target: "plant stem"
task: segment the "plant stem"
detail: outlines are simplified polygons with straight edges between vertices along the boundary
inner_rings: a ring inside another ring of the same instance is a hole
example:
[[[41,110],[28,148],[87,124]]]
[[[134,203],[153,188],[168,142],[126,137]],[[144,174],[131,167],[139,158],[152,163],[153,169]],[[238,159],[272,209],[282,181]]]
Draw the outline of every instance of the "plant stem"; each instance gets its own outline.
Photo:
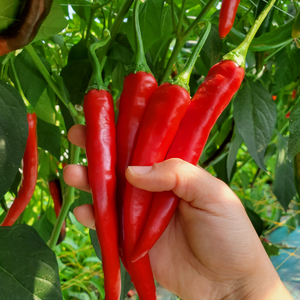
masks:
[[[146,61],[144,52],[143,43],[139,21],[139,8],[140,0],[135,0],[134,7],[133,15],[134,35],[135,41],[135,45],[134,68],[133,72],[143,71],[149,73],[151,72],[149,67],[148,66]]]
[[[118,32],[121,25],[122,25],[123,21],[124,18],[131,6],[133,2],[133,0],[125,0],[125,1],[120,9],[114,22],[111,28],[111,38],[109,42],[102,48],[101,49],[98,56],[100,59],[100,65],[102,66],[107,52],[112,42],[115,38]]]
[[[186,0],[182,0],[182,4],[180,12],[179,20],[177,30],[177,36],[180,36],[182,32],[182,25],[183,19]]]
[[[70,207],[73,204],[74,200],[75,188],[70,186],[68,186],[64,195],[64,200],[62,205],[61,210],[57,219],[53,230],[49,241],[48,242],[48,246],[53,250],[57,243],[63,223],[66,217]],[[76,145],[71,144],[70,159],[70,164],[77,164],[79,163],[80,153],[80,147],[74,146]],[[84,123],[84,119],[82,116],[79,121],[79,125]]]
[[[198,16],[194,21],[189,27],[183,35],[181,35],[177,36],[177,40],[171,56],[165,69],[165,71],[162,77],[161,82],[166,82],[171,73],[173,65],[176,60],[179,53],[189,37],[198,24],[205,16],[209,11],[216,3],[219,0],[209,0],[209,1]]]
[[[205,30],[202,30],[201,34],[197,43],[193,51],[184,68],[180,73],[180,74],[175,77],[172,81],[173,84],[176,84],[184,88],[188,91],[190,90],[189,87],[189,82],[191,74],[199,54],[205,43],[210,32],[211,28],[211,23],[206,21],[206,23],[205,21],[206,26]]]
[[[74,122],[77,122],[75,121],[78,114],[78,113],[72,103],[68,102],[68,101],[63,95],[59,89],[56,83],[49,73],[47,69],[40,59],[36,52],[31,44],[28,45],[23,48],[28,52],[28,53],[31,57],[34,63],[46,81],[55,93],[65,106],[69,109],[70,113],[73,118]]]
[[[101,71],[101,67],[95,51],[100,47],[102,47],[107,44],[110,39],[110,34],[109,30],[105,29],[104,31],[103,29],[103,38],[97,42],[93,43],[90,47],[89,52],[89,54],[93,69],[93,71],[87,91],[92,90],[90,89],[104,90],[102,89],[107,90],[107,88],[104,84],[102,78]]]
[[[223,60],[231,60],[235,62],[240,66],[244,68],[245,68],[246,61],[246,57],[250,44],[255,36],[255,35],[263,21],[276,1],[277,0],[270,0],[266,6],[255,21],[254,25],[251,27],[243,42],[235,49],[227,54],[223,57]]]
[[[176,31],[175,15],[174,8],[174,0],[171,0],[171,11],[172,19],[173,33],[177,32]]]
[[[173,6],[173,12],[172,12],[174,20],[173,34],[174,33],[176,32],[175,15],[175,10],[179,12],[180,12],[180,8],[174,3],[174,0],[166,0],[166,4],[167,2],[171,7],[171,11]],[[183,19],[184,23],[188,26],[190,26],[190,19],[188,19],[184,14]]]

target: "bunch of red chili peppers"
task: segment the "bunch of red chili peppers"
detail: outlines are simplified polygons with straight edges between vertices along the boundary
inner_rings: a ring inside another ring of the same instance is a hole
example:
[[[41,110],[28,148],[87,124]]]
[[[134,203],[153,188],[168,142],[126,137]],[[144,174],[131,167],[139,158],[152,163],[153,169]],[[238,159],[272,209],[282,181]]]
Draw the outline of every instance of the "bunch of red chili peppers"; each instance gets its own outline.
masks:
[[[105,283],[106,299],[119,299],[121,286],[120,275],[119,256],[130,275],[141,300],[156,300],[155,287],[148,252],[166,228],[180,200],[172,192],[152,193],[134,187],[126,181],[125,170],[129,165],[146,166],[171,158],[180,158],[193,164],[197,164],[213,125],[239,88],[244,78],[245,57],[250,43],[259,27],[275,0],[271,0],[258,19],[258,23],[250,30],[244,42],[236,49],[225,56],[222,61],[211,68],[205,80],[199,87],[191,100],[189,93],[189,78],[196,59],[210,31],[210,24],[207,23],[191,56],[182,72],[169,81],[159,86],[146,63],[138,20],[139,0],[135,0],[133,19],[135,38],[135,53],[134,62],[124,80],[124,87],[120,97],[120,104],[118,120],[115,129],[112,97],[102,82],[99,64],[93,50],[91,54],[94,58],[93,64],[95,68],[89,88],[84,100],[84,111],[86,119],[87,135],[86,148],[89,180],[93,196],[97,232],[102,252]],[[104,38],[98,44],[104,45],[110,34],[104,31]],[[228,1],[223,0],[224,7]]]
[[[129,273],[141,300],[156,300],[155,286],[148,253],[167,226],[177,207],[179,200],[172,192],[152,193],[132,187],[125,179],[125,170],[129,165],[146,166],[172,158],[180,158],[193,164],[197,164],[211,130],[220,115],[241,85],[244,77],[245,58],[249,45],[260,25],[275,1],[271,0],[262,13],[242,44],[224,57],[222,61],[212,67],[204,81],[199,87],[191,100],[189,92],[189,79],[197,57],[207,38],[211,27],[210,23],[206,22],[198,43],[182,72],[169,81],[158,85],[147,64],[144,53],[138,14],[140,0],[135,0],[133,19],[135,38],[135,53],[134,62],[124,80],[124,86],[120,99],[120,106],[118,120],[115,127],[114,105],[112,96],[102,80],[100,65],[95,53],[96,48],[106,45],[110,38],[109,30],[104,30],[102,39],[90,47],[94,70],[84,101],[84,111],[86,122],[86,152],[88,163],[88,175],[93,198],[97,235],[101,246],[105,288],[105,299],[118,300],[121,292],[121,281],[119,256]],[[37,148],[35,131],[36,119],[35,114],[28,114],[29,135],[23,161],[23,181],[18,194],[2,225],[12,225],[31,197],[34,190],[37,173]],[[220,18],[220,37],[225,37],[232,27],[239,0],[223,0]],[[60,198],[59,181],[48,183],[58,211],[60,206]],[[13,208],[18,205],[19,211]]]

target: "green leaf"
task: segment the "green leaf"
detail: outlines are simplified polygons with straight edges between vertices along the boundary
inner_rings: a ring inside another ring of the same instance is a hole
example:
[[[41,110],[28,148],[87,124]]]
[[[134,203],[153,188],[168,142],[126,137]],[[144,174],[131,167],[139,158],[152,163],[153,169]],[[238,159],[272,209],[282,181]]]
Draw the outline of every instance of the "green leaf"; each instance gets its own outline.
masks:
[[[9,189],[13,183],[22,160],[26,145],[28,133],[28,126],[26,108],[20,95],[14,88],[0,80],[0,179],[0,200]]]
[[[275,178],[273,187],[273,191],[278,200],[283,208],[287,210],[289,204],[296,193],[294,181],[294,173],[293,162],[289,161],[287,153],[287,139],[282,136],[278,133],[278,153],[276,166],[275,173]]]
[[[162,32],[161,24],[162,22],[163,0],[146,0],[141,7],[139,17],[141,32],[143,39],[144,50],[145,54],[151,46],[160,39]],[[127,22],[125,26],[125,30],[127,34],[128,38],[133,49],[135,49],[134,45],[135,45],[133,29],[132,17]]]
[[[234,129],[233,138],[231,144],[230,143],[227,159],[227,177],[229,177],[232,172],[232,169],[235,164],[237,154],[240,147],[243,142],[243,138],[242,137],[236,129],[236,126]]]
[[[263,229],[263,222],[259,215],[252,210],[246,207],[246,209],[245,207],[248,216],[258,235],[259,237],[262,233]]]
[[[65,19],[63,11],[60,4],[59,0],[53,0],[51,10],[49,14],[42,24],[34,40],[34,42],[39,40],[48,38],[49,37],[62,31],[68,25],[68,21]]]
[[[233,101],[233,114],[237,129],[241,135],[251,155],[257,164],[261,169],[265,170],[264,161],[264,155],[272,134],[276,121],[276,106],[270,95],[264,86],[260,83],[246,80],[237,94]]]
[[[118,89],[118,90],[122,90],[123,88],[123,87],[124,80],[126,73],[124,66],[124,65],[119,62],[118,62],[112,73],[112,86]]]
[[[48,242],[49,238],[50,239],[54,226],[49,220],[47,217],[47,213],[44,213],[39,220],[32,225],[33,228],[37,231],[40,236],[44,241],[44,242]]]
[[[279,250],[280,250],[276,245],[269,243],[268,243],[263,240],[262,243],[265,249],[265,250],[269,257],[272,256],[278,256],[279,254]]]
[[[31,57],[27,51],[23,51],[15,58],[14,63],[17,74],[19,80],[24,94],[26,98],[30,103],[34,107],[35,107],[40,97],[47,86],[47,82],[45,80],[41,75],[39,71],[36,67]],[[49,63],[43,57],[41,59],[48,70],[51,74],[51,68]]]
[[[300,153],[300,101],[297,101],[297,102],[293,107],[291,111],[289,120],[290,124],[289,125],[289,129],[290,133],[288,143],[288,149],[289,157],[291,158],[295,156],[299,151]]]
[[[41,119],[46,122],[54,125],[56,121],[55,115],[55,111],[53,106],[51,97],[49,96],[48,91],[49,90],[45,89],[38,102],[36,106],[35,105],[35,110],[37,117]]]
[[[72,7],[76,13],[79,17],[87,22],[89,19],[91,11],[91,8],[92,2],[83,0],[68,0],[69,4],[73,6]]]
[[[92,204],[93,202],[92,198],[92,194],[84,191],[78,190],[76,190],[75,193],[75,198],[74,202],[70,208],[71,211],[73,211],[75,207],[85,204]]]
[[[211,67],[220,61],[222,48],[222,41],[219,36],[219,32],[217,26],[213,24],[211,30],[198,59],[195,66],[198,72],[203,75],[206,76]]]
[[[61,135],[59,127],[56,126],[48,123],[40,119],[39,118],[37,124],[38,146],[41,148],[48,151],[59,160],[60,158],[61,139]]]
[[[22,5],[21,6],[22,1],[20,0],[1,0],[0,5],[0,32],[7,29],[10,25],[14,23],[18,17],[18,13],[20,12]]]
[[[247,189],[248,185],[249,185],[250,179],[248,175],[245,171],[242,170],[241,174],[240,172],[240,177],[242,185],[242,186],[244,190]]]
[[[291,21],[286,24],[281,26],[274,30],[275,31],[265,33],[256,38],[255,37],[250,45],[249,51],[263,51],[277,48],[285,45],[291,42],[292,40],[291,31],[293,22]]]
[[[133,52],[130,44],[125,34],[121,33],[118,33],[110,51],[110,59],[116,60],[126,65],[130,65],[132,61],[133,57]]]
[[[300,52],[298,48],[293,44],[290,45],[279,52],[275,59],[275,68],[276,72],[274,76],[275,85],[272,90],[275,93],[284,87],[290,84],[291,82],[296,81],[300,73]]]
[[[80,61],[72,61],[67,64],[62,70],[61,75],[63,79],[65,85],[70,95],[70,99],[73,104],[82,104],[84,97],[92,72],[92,67],[89,60],[82,60]]]
[[[18,188],[18,187],[21,181],[22,176],[20,172],[18,170],[14,181],[11,186],[9,191],[12,192],[17,198]]]
[[[1,238],[0,249],[0,276],[1,280],[0,293],[2,299],[26,300],[37,299],[57,300],[62,299],[57,262],[54,252],[47,246],[34,229],[26,225],[18,225],[10,227],[0,227],[0,234]]]
[[[217,178],[221,179],[223,181],[227,184],[229,183],[230,179],[231,178],[227,176],[227,169],[226,167],[227,155],[224,155],[218,162],[213,165],[213,167],[215,171],[217,174]]]
[[[159,39],[161,34],[161,19],[164,1],[160,0],[149,0],[144,2],[144,4],[141,9],[140,16],[140,21],[141,33],[143,37],[144,49],[146,53],[150,46],[155,43],[155,41]]]
[[[278,48],[291,43],[292,39],[291,32],[293,23],[292,21],[280,26],[271,32],[267,32],[254,39],[250,45],[249,50],[255,52],[264,51]],[[228,35],[229,42],[235,45],[239,45],[245,38],[246,35],[233,27]]]
[[[70,128],[74,125],[74,121],[72,117],[68,108],[64,105],[60,99],[58,99],[59,106],[65,123],[66,130],[69,131]],[[67,99],[67,105],[70,101],[70,95],[64,83],[63,77],[61,76],[54,76],[57,84],[61,92],[64,96],[65,99]]]
[[[96,230],[90,229],[89,228],[89,232],[92,244],[95,250],[96,254],[100,261],[102,261],[101,249],[97,235]]]
[[[120,299],[125,299],[129,290],[133,289],[133,283],[131,282],[131,278],[129,274],[124,267],[122,263],[121,264],[121,285],[122,283],[121,290],[121,295]]]

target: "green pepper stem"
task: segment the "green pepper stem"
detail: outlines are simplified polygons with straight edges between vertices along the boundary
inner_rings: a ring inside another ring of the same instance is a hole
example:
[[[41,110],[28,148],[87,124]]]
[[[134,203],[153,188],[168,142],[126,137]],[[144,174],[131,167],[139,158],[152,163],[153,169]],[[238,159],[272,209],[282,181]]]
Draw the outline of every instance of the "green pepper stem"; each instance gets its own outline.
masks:
[[[170,81],[173,85],[174,84],[178,85],[184,88],[188,91],[190,90],[189,87],[189,82],[191,74],[199,54],[205,43],[207,39],[211,29],[211,23],[207,21],[204,22],[206,29],[201,31],[201,34],[197,43],[194,50],[193,51],[184,68],[178,75],[174,77],[174,79]]]
[[[270,0],[266,6],[256,20],[254,24],[249,31],[244,40],[238,47],[227,54],[223,57],[223,60],[231,60],[235,62],[240,66],[244,68],[245,68],[246,61],[246,57],[248,50],[249,47],[256,33],[270,10],[276,1],[277,0]]]
[[[123,20],[125,16],[130,8],[133,2],[133,0],[125,0],[122,5],[114,21],[110,30],[111,34],[111,38],[109,42],[103,47],[100,49],[98,57],[99,57],[100,61],[100,65],[103,66],[105,60],[106,54],[109,48],[111,43],[115,38],[119,30],[119,29],[123,23]]]
[[[135,55],[133,60],[134,64],[127,69],[128,73],[143,71],[149,73],[151,72],[149,67],[147,64],[145,57],[143,43],[140,26],[139,21],[139,10],[140,0],[135,0],[134,4],[133,15],[134,34],[135,42]]]
[[[100,63],[96,54],[96,50],[100,47],[102,47],[107,44],[107,43],[110,39],[110,34],[109,30],[105,29],[103,32],[103,38],[100,40],[94,43],[90,46],[90,50],[89,55],[90,53],[90,59],[92,63],[93,71],[90,81],[89,85],[86,91],[87,92],[92,89],[103,90],[107,90],[107,88],[104,84],[102,78],[101,71],[101,67]]]
[[[209,0],[207,4],[204,7],[198,16],[188,28],[184,33],[182,36],[177,36],[176,43],[171,55],[165,68],[165,70],[161,78],[160,82],[166,82],[169,77],[172,71],[173,65],[176,61],[177,57],[185,43],[196,27],[201,20],[203,20],[206,15],[211,9],[211,8],[215,6],[218,1],[219,0]],[[171,0],[167,0],[168,3]],[[175,3],[174,6],[176,8]]]

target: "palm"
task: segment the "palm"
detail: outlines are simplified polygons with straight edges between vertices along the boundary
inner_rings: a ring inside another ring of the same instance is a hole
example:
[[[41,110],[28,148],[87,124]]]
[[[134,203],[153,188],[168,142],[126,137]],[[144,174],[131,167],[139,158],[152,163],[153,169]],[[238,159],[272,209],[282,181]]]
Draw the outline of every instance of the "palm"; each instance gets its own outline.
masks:
[[[238,206],[234,208],[223,201],[225,195],[219,195],[214,198],[210,197],[206,207],[201,209],[194,208],[187,203],[182,201],[180,207],[172,219],[168,227],[162,236],[150,252],[151,263],[156,280],[169,290],[178,295],[186,292],[187,288],[193,282],[197,283],[199,290],[205,299],[213,299],[212,293],[216,290],[216,286],[218,282],[238,279],[241,275],[248,272],[253,266],[248,263],[253,260],[249,257],[256,255],[257,237],[253,234],[249,235],[249,231],[254,230],[246,216],[242,205],[238,202],[231,204]],[[201,199],[202,202],[205,206],[205,199]],[[214,205],[209,205],[215,200]],[[237,240],[237,235],[242,238]],[[254,236],[250,240],[249,236]],[[194,219],[197,215],[197,221]]]

